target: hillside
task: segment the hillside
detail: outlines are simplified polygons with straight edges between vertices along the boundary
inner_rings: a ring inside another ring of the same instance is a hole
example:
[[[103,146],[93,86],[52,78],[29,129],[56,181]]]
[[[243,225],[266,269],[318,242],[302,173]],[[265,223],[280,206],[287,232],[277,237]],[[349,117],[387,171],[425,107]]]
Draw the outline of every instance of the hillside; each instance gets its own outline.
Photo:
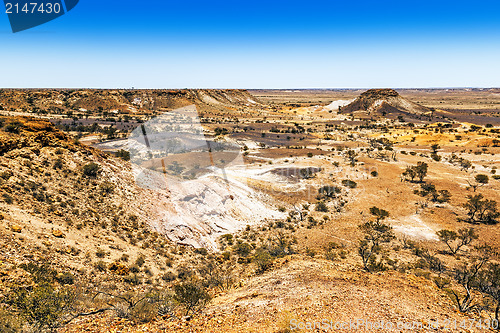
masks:
[[[76,112],[80,111],[87,112],[107,111],[133,114],[140,112],[148,112],[173,109],[195,104],[201,111],[209,111],[230,109],[234,110],[245,107],[263,106],[258,100],[245,90],[222,90],[200,89],[168,90],[84,90],[26,90],[0,89],[0,110],[15,112],[29,112],[45,114],[64,114],[68,111]]]
[[[481,126],[463,123],[409,124],[382,119],[368,122],[337,114],[335,108],[275,106],[262,114],[233,104],[218,117],[204,117],[193,133],[176,111],[149,118],[123,133],[130,138],[115,137],[99,143],[98,147],[109,147],[110,154],[82,144],[74,138],[84,132],[63,133],[48,121],[27,117],[0,117],[0,331],[20,332],[19,325],[39,325],[43,314],[33,320],[27,313],[44,307],[32,306],[41,299],[70,300],[49,323],[59,332],[158,332],[287,332],[290,321],[357,320],[429,323],[438,319],[444,332],[445,320],[485,319],[494,316],[495,300],[474,285],[471,309],[459,311],[453,292],[464,298],[464,290],[457,277],[463,264],[470,265],[483,254],[477,245],[492,246],[485,269],[498,262],[493,249],[500,246],[495,202],[500,201],[498,187],[499,129],[493,125]],[[387,242],[375,247],[375,256],[363,263],[361,253],[374,222],[382,222]],[[454,245],[453,233],[472,229],[469,241],[454,255],[437,235],[442,230],[449,230]],[[481,209],[490,213],[472,218],[465,205],[472,195],[482,195]],[[421,180],[416,174],[417,166],[427,166]],[[231,144],[232,150],[217,149],[224,143]],[[485,331],[475,327],[456,331]],[[225,92],[217,92],[222,105]],[[5,323],[17,328],[7,331]],[[396,95],[387,92],[387,101]]]

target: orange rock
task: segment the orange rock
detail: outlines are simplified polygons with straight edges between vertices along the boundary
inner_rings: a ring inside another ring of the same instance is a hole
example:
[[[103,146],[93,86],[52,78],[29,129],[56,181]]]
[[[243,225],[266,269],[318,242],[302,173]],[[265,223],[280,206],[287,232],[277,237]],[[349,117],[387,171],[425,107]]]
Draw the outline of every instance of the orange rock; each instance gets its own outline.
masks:
[[[11,226],[11,230],[14,232],[19,233],[21,233],[22,229],[22,227],[17,225],[13,225],[15,226]]]
[[[127,275],[129,272],[129,268],[125,265],[121,263],[117,262],[115,262],[109,265],[108,269],[118,275],[122,275],[120,276]]]
[[[55,237],[59,238],[63,238],[64,235],[63,235],[62,231],[55,229],[53,230],[52,231],[52,235]]]

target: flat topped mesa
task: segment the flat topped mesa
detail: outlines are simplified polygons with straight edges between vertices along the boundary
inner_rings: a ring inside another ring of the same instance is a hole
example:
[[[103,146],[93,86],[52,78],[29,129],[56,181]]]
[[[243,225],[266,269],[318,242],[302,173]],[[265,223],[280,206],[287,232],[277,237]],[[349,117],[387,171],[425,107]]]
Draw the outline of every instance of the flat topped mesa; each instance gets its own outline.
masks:
[[[394,97],[399,97],[399,93],[396,91],[392,89],[371,89],[361,94],[361,97],[370,98],[375,98]]]

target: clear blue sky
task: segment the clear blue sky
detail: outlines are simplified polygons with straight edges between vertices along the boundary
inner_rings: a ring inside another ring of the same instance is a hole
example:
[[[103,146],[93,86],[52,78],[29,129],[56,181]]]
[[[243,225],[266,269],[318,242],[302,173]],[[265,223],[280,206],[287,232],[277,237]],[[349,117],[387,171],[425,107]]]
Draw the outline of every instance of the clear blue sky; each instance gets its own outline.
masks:
[[[389,0],[367,1],[259,1],[184,1],[152,0],[148,1],[80,0],[78,6],[64,16],[37,28],[12,34],[6,13],[0,13],[0,87],[181,88],[305,88],[432,87],[500,87],[500,1],[483,0],[479,1],[397,1]]]

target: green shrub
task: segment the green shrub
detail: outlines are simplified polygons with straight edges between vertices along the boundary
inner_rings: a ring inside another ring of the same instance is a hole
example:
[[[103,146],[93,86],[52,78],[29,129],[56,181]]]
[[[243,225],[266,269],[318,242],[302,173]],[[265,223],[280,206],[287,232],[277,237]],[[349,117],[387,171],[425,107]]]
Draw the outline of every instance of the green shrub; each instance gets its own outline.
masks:
[[[84,176],[91,178],[96,178],[99,174],[101,171],[101,166],[93,162],[90,163],[83,166],[83,172]]]
[[[258,249],[260,250],[257,250],[253,258],[253,262],[255,262],[257,266],[257,269],[258,273],[262,273],[266,271],[271,268],[273,263],[273,259],[269,252],[263,249]]]
[[[211,300],[211,296],[200,284],[195,281],[191,281],[178,284],[173,287],[174,291],[173,299],[177,302],[184,307],[186,315],[197,312],[203,308]]]
[[[245,242],[242,242],[238,241],[234,248],[234,252],[241,256],[245,257],[249,255],[250,254],[252,250],[252,246],[249,244]]]
[[[14,333],[21,332],[21,326],[22,324],[17,316],[13,315],[13,314],[3,310],[0,310],[0,332],[5,333]]]
[[[35,332],[55,331],[55,329],[63,325],[62,321],[72,308],[75,299],[75,295],[70,288],[60,288],[56,289],[53,284],[45,282],[36,286],[31,290],[22,288],[15,290],[13,295],[9,302],[23,320],[33,328]]]

